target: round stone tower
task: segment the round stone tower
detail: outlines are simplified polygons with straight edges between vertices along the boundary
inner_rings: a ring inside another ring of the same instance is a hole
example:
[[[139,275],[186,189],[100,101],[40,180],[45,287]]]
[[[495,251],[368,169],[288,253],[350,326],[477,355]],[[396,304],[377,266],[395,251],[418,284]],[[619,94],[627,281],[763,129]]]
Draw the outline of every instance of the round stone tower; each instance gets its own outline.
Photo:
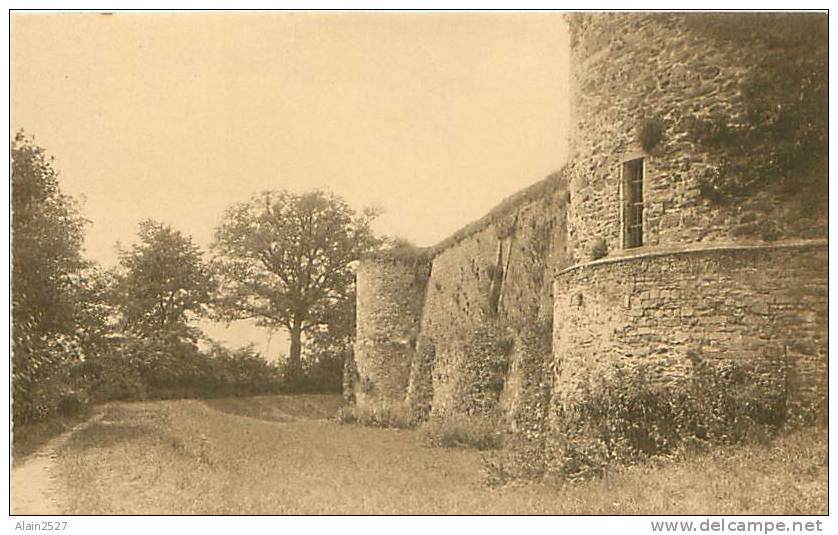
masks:
[[[423,300],[428,276],[428,263],[414,255],[403,255],[389,254],[361,260],[357,272],[357,320],[355,350],[358,379],[354,389],[357,404],[377,407],[390,406],[404,401],[420,327]]]
[[[567,214],[568,250],[574,265],[558,272],[554,280],[553,349],[557,372],[555,391],[562,402],[570,403],[584,381],[611,368],[615,361],[644,363],[669,382],[689,374],[695,356],[703,362],[732,361],[770,375],[788,374],[789,403],[822,404],[826,394],[827,344],[827,259],[826,86],[827,18],[825,14],[637,13],[580,13],[568,15],[571,51],[570,203]]]
[[[573,201],[568,216],[569,246],[578,262],[588,260],[596,244],[605,244],[609,253],[636,247],[648,249],[697,243],[720,242],[752,243],[797,238],[826,238],[826,131],[818,116],[826,117],[826,14],[637,13],[577,13],[567,15],[571,49],[570,193]],[[815,196],[799,195],[807,187]]]

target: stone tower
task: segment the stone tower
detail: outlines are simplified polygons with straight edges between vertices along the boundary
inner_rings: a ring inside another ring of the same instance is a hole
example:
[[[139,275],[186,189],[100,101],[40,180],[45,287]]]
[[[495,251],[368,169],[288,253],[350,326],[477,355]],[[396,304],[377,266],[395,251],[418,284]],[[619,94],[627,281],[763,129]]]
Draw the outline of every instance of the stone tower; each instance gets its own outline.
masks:
[[[759,16],[670,13],[588,13],[568,15],[572,64],[570,160],[562,170],[505,200],[487,215],[420,254],[381,256],[362,261],[358,274],[357,385],[358,403],[376,407],[413,403],[417,391],[435,415],[478,411],[468,398],[480,395],[479,411],[505,414],[513,429],[519,423],[515,411],[573,403],[581,384],[616,364],[648,367],[659,381],[674,381],[688,373],[692,362],[738,362],[773,374],[764,364],[780,362],[788,375],[790,407],[817,405],[826,397],[827,335],[826,147],[819,144],[817,106],[826,104],[818,76],[826,74],[825,15]],[[791,110],[808,128],[791,129],[777,110]],[[551,341],[544,350],[538,331],[546,329]],[[784,53],[804,60],[784,62]],[[549,426],[547,417],[533,425]]]

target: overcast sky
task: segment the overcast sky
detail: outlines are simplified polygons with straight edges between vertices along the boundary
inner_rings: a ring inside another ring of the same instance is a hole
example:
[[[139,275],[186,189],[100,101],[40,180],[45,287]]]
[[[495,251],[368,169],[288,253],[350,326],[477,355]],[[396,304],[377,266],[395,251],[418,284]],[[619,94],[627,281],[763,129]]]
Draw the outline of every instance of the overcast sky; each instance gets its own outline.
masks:
[[[87,256],[109,266],[116,261],[115,242],[132,243],[139,220],[149,217],[172,224],[206,247],[225,207],[263,189],[332,189],[357,209],[374,204],[385,211],[375,228],[380,232],[405,237],[420,245],[431,245],[483,214],[504,197],[558,169],[566,156],[567,90],[567,35],[559,14],[464,13],[418,14],[396,13],[217,13],[15,14],[12,19],[12,129],[23,129],[55,157],[65,192],[84,199],[84,214],[92,221],[86,242]]]

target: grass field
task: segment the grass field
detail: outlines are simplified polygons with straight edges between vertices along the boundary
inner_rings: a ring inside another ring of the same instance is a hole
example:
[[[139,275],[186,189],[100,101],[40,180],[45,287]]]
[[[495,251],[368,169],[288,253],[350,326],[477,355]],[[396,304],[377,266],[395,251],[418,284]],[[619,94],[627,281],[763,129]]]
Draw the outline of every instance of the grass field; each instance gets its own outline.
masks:
[[[490,489],[484,485],[479,452],[459,449],[437,449],[424,446],[417,431],[378,429],[335,423],[333,416],[341,404],[337,396],[268,396],[243,399],[163,401],[109,404],[95,409],[102,417],[73,434],[57,449],[52,468],[55,499],[63,512],[71,514],[220,514],[421,514],[507,514],[826,514],[827,492],[826,430],[805,429],[762,445],[718,449],[710,453],[692,455],[679,462],[664,462],[629,468],[602,479],[558,488],[532,484]]]

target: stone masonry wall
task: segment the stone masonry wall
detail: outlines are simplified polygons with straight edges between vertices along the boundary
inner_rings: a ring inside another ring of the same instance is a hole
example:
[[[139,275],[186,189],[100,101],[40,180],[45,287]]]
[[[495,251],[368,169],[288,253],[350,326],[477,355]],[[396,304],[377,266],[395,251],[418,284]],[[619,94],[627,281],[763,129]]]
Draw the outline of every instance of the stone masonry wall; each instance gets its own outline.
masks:
[[[787,202],[775,193],[760,192],[732,205],[718,204],[701,197],[701,180],[717,171],[721,162],[689,139],[687,118],[724,114],[734,121],[744,113],[742,83],[767,52],[763,45],[737,43],[718,39],[701,29],[701,18],[708,15],[693,13],[578,13],[570,15],[572,79],[571,86],[572,114],[570,181],[571,206],[568,215],[569,248],[576,262],[588,261],[593,243],[604,238],[611,252],[622,248],[620,221],[620,170],[622,162],[637,157],[645,157],[644,212],[644,244],[652,247],[721,240],[759,241],[787,238],[822,238],[826,236],[826,217],[816,217],[796,200]],[[645,154],[638,141],[638,127],[647,119],[660,120],[664,127],[660,144]]]
[[[361,261],[357,271],[357,324],[355,350],[358,379],[355,389],[355,396],[358,404],[370,403],[387,404],[403,402],[407,390],[410,367],[414,359],[416,343],[419,333],[423,299],[427,278],[428,264],[412,259],[390,258],[372,258]]]
[[[423,309],[420,345],[433,347],[434,361],[431,372],[434,411],[444,413],[455,409],[458,403],[457,397],[465,385],[470,345],[480,344],[473,339],[481,334],[482,329],[495,329],[497,336],[514,340],[523,326],[539,320],[549,320],[552,315],[551,281],[556,267],[566,267],[565,218],[567,195],[563,183],[544,196],[517,206],[502,218],[438,252],[434,258]],[[506,407],[512,405],[521,382],[517,374],[523,354],[513,351],[500,404]],[[492,307],[493,282],[498,285],[497,310]],[[503,276],[498,275],[499,264]]]
[[[572,404],[580,384],[617,361],[646,363],[661,381],[681,377],[689,366],[687,356],[690,351],[705,359],[735,359],[743,361],[782,357],[789,358],[792,370],[791,391],[792,403],[809,404],[825,397],[827,381],[828,283],[827,245],[823,240],[802,243],[742,248],[703,249],[659,255],[646,255],[614,261],[602,260],[572,268],[557,276],[554,288],[555,299],[553,347],[556,370],[554,391],[556,404]]]
[[[503,202],[488,215],[414,258],[379,258],[362,261],[358,273],[356,360],[360,378],[355,387],[358,403],[403,403],[423,417],[497,405],[514,430],[531,430],[549,420],[541,415],[544,399],[552,397],[551,405],[572,403],[581,384],[616,361],[646,363],[663,382],[685,376],[689,355],[751,362],[778,357],[790,360],[792,403],[807,405],[825,397],[827,389],[827,274],[826,219],[774,193],[756,192],[737,203],[710,202],[702,192],[702,180],[717,171],[721,163],[690,140],[682,118],[720,112],[734,119],[743,112],[741,85],[765,52],[760,46],[740,46],[715,39],[694,22],[704,15],[647,13],[593,14],[570,14],[572,77],[571,161],[562,171]],[[622,248],[620,212],[620,171],[623,161],[644,157],[644,244],[635,250]],[[644,152],[638,141],[638,127],[649,118],[664,125],[660,143]],[[470,400],[486,384],[491,384],[497,399]],[[592,261],[594,245],[603,239],[607,246],[606,257]]]

